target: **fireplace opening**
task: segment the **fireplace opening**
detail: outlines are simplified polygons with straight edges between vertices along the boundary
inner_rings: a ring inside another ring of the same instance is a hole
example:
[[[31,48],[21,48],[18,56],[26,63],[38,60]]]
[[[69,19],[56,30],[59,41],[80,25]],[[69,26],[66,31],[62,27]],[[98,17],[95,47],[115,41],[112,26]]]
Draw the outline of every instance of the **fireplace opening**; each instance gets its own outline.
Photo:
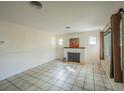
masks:
[[[75,62],[80,62],[80,53],[78,53],[68,52],[68,61]]]

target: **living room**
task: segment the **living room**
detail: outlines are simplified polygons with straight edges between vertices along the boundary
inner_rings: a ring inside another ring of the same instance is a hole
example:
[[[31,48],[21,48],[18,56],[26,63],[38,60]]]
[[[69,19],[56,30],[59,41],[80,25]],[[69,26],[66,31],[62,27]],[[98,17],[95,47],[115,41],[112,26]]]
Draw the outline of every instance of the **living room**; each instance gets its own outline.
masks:
[[[115,91],[124,91],[123,83],[124,79],[123,77],[124,73],[123,50],[123,42],[124,12],[124,1],[116,1],[118,2],[110,1],[0,1],[0,90],[3,91]]]

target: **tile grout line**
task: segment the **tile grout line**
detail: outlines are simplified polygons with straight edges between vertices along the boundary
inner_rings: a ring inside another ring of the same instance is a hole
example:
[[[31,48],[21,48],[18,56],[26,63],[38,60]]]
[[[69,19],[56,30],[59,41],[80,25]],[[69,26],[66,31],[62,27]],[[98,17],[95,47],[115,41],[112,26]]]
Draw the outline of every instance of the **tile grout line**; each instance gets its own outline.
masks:
[[[33,86],[34,86],[41,89],[41,88],[35,85],[24,79],[20,77],[17,77],[27,82]],[[27,90],[29,88],[28,86]]]
[[[72,86],[71,91],[73,88],[74,84],[76,81],[72,84]],[[77,73],[79,74],[75,77],[78,77],[80,72]],[[75,80],[76,80],[76,79],[75,78]]]
[[[92,64],[93,66],[93,75],[94,87],[94,92],[95,90],[95,82],[94,71],[94,64]]]
[[[105,85],[105,83],[102,75],[101,70],[99,70],[104,84],[104,86],[107,90],[108,89]],[[101,65],[101,64],[100,63],[100,65]],[[100,68],[99,67],[99,69],[100,69]],[[112,88],[112,90],[113,90],[113,89]]]
[[[24,79],[20,77],[22,79],[36,87],[41,89],[43,89],[35,85]],[[30,76],[34,78],[36,78],[36,77],[31,76],[33,75],[27,74]],[[36,79],[42,80],[40,81],[45,81],[44,80],[38,78]],[[44,82],[46,82],[50,84],[50,83],[47,81]],[[52,86],[49,88],[48,88],[49,90]],[[56,81],[57,83],[58,78]],[[53,84],[51,84],[51,85],[55,85]],[[60,87],[59,86],[59,88],[60,88]]]
[[[37,68],[34,69],[29,71],[29,73],[22,72],[22,75],[16,75],[18,79],[19,78],[25,81],[26,81],[25,83],[18,87],[19,86],[16,86],[15,82],[13,85],[12,80],[8,80],[7,78],[8,83],[9,83],[15,87],[20,90],[24,90],[20,87],[27,83],[29,83],[31,86],[28,86],[28,88],[25,89],[31,88],[30,87],[33,86],[42,90],[42,86],[45,84],[47,84],[47,83],[51,85],[51,86],[49,86],[49,88],[44,91],[48,91],[46,90],[51,91],[49,90],[52,86],[52,85],[54,85],[60,89],[60,90],[65,88],[63,88],[63,87],[65,83],[70,84],[73,86],[69,89],[72,90],[74,85],[76,82],[76,80],[81,80],[80,79],[80,78],[78,79],[79,75],[80,76],[81,68],[83,68],[79,66],[81,65],[75,64],[77,65],[69,64],[64,65],[60,64],[56,64],[54,68],[55,71],[58,71],[52,75],[58,75],[57,74],[60,76],[58,77],[53,78],[55,77],[53,76],[53,77],[49,75],[49,71],[53,70],[53,69],[53,67],[50,65],[49,64],[47,68],[47,65],[45,70],[44,70],[45,72],[43,73],[47,72],[45,73],[47,74],[43,74],[44,77],[43,78],[45,78],[46,75],[48,78],[46,79],[42,79],[42,74],[41,73],[41,71],[43,70],[39,70],[40,68],[40,66],[38,70],[37,71]],[[102,81],[99,82],[103,82],[104,84],[104,88],[108,89],[110,88],[105,87],[105,84],[103,76],[104,73],[101,72],[104,70],[100,69],[100,65],[98,64],[93,64],[93,63],[91,64],[86,64],[85,69],[83,69],[83,73],[85,73],[84,76],[82,76],[80,77],[83,77],[84,80],[82,81],[82,79],[81,79],[82,83],[83,83],[83,86],[82,87],[75,85],[78,87],[82,88],[83,91],[85,89],[85,85],[88,74],[89,76],[91,71],[92,72],[91,74],[93,75],[93,79],[91,78],[89,79],[92,79],[94,84],[93,84],[94,86],[93,87],[95,92],[96,87],[95,89],[95,70],[96,70],[96,75],[99,74],[102,80]],[[66,73],[66,71],[62,74],[59,75],[58,73],[60,72],[64,69],[65,69],[66,66],[69,66],[75,69],[76,70],[76,74],[74,74],[74,79],[73,77],[71,78],[75,81],[73,83],[71,82],[69,83],[67,82],[68,80],[73,74],[72,72]],[[26,75],[32,78],[31,80],[34,80],[34,83],[36,78],[36,83],[40,81],[44,81],[46,83],[42,84],[42,83],[38,85],[42,85],[38,87],[36,84],[32,83],[30,83],[30,78],[28,81],[28,78],[24,75]],[[57,82],[60,81],[60,84],[62,80],[63,83],[61,87],[56,86],[55,84]],[[67,74],[66,80],[60,79],[64,74]],[[55,83],[54,83],[53,82],[49,83],[50,80],[54,80],[55,79]],[[61,66],[63,67],[59,69],[58,67]],[[90,88],[86,88],[87,92],[89,89]],[[95,69],[95,65],[99,68],[97,68]],[[41,78],[38,78],[38,76],[39,76],[41,75]],[[98,71],[100,73],[97,73],[97,69]],[[31,74],[29,74],[30,72],[31,71]],[[19,79],[18,81],[20,82]],[[40,75],[38,75],[37,74],[39,74]],[[97,80],[99,81],[99,79]],[[35,89],[34,91],[36,91]],[[90,68],[91,67],[93,68]],[[36,75],[35,74],[36,72]]]
[[[6,79],[4,80],[6,80],[12,85],[21,91],[22,91],[20,88],[16,86],[8,80]]]
[[[64,85],[65,83],[65,81],[60,80],[60,81],[64,82],[63,86],[61,87],[55,86],[61,89]],[[56,81],[57,83],[57,80],[61,79],[59,77]],[[48,88],[49,90],[52,86]],[[45,82],[50,83],[48,81]],[[59,69],[58,72],[60,71]],[[53,85],[55,84],[50,84]],[[41,78],[40,80],[42,80]],[[44,80],[43,79],[43,81],[44,81]]]
[[[86,69],[85,76],[83,88],[84,90],[85,88],[84,89],[86,78],[87,74],[87,70],[88,66],[87,64]]]
[[[26,80],[20,77],[18,77],[32,85],[33,86],[37,87],[38,88],[43,89],[39,87],[34,84],[33,84]],[[42,81],[43,81],[43,80],[42,79]],[[29,87],[28,86],[28,88],[29,88]]]
[[[105,85],[104,79],[103,79],[100,68],[99,69],[99,65],[98,63],[98,68],[100,72],[100,74],[104,84],[104,88],[107,89]]]

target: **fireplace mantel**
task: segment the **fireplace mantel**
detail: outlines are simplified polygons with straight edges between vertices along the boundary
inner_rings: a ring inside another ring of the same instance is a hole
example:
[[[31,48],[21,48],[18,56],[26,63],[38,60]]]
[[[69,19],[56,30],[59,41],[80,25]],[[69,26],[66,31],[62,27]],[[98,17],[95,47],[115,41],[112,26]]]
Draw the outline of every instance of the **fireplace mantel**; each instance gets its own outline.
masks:
[[[67,47],[63,47],[66,48],[77,49],[85,49],[85,47],[81,47],[75,48]]]

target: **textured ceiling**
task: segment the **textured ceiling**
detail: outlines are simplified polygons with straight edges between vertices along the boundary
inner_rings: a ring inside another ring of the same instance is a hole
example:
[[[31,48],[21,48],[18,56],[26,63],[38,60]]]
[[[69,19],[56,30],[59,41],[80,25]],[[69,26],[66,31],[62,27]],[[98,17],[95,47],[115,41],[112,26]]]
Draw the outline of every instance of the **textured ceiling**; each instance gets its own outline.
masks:
[[[50,31],[58,34],[59,33],[81,32],[84,31],[92,31],[96,30],[103,29],[105,25],[109,22],[110,18],[110,16],[120,8],[123,7],[124,9],[124,2],[122,1],[118,2],[112,1],[108,2],[106,1],[98,2],[100,1],[95,2],[97,1],[90,2],[92,1],[87,2],[85,1],[62,1],[47,1],[45,2],[41,1],[41,2],[43,5],[43,9],[39,9],[39,10],[34,8],[29,5],[29,2],[25,1],[13,1],[9,2],[0,2],[0,19],[3,20],[9,21],[14,23],[41,30],[42,31]],[[67,26],[71,27],[71,29],[65,29],[66,25]]]

